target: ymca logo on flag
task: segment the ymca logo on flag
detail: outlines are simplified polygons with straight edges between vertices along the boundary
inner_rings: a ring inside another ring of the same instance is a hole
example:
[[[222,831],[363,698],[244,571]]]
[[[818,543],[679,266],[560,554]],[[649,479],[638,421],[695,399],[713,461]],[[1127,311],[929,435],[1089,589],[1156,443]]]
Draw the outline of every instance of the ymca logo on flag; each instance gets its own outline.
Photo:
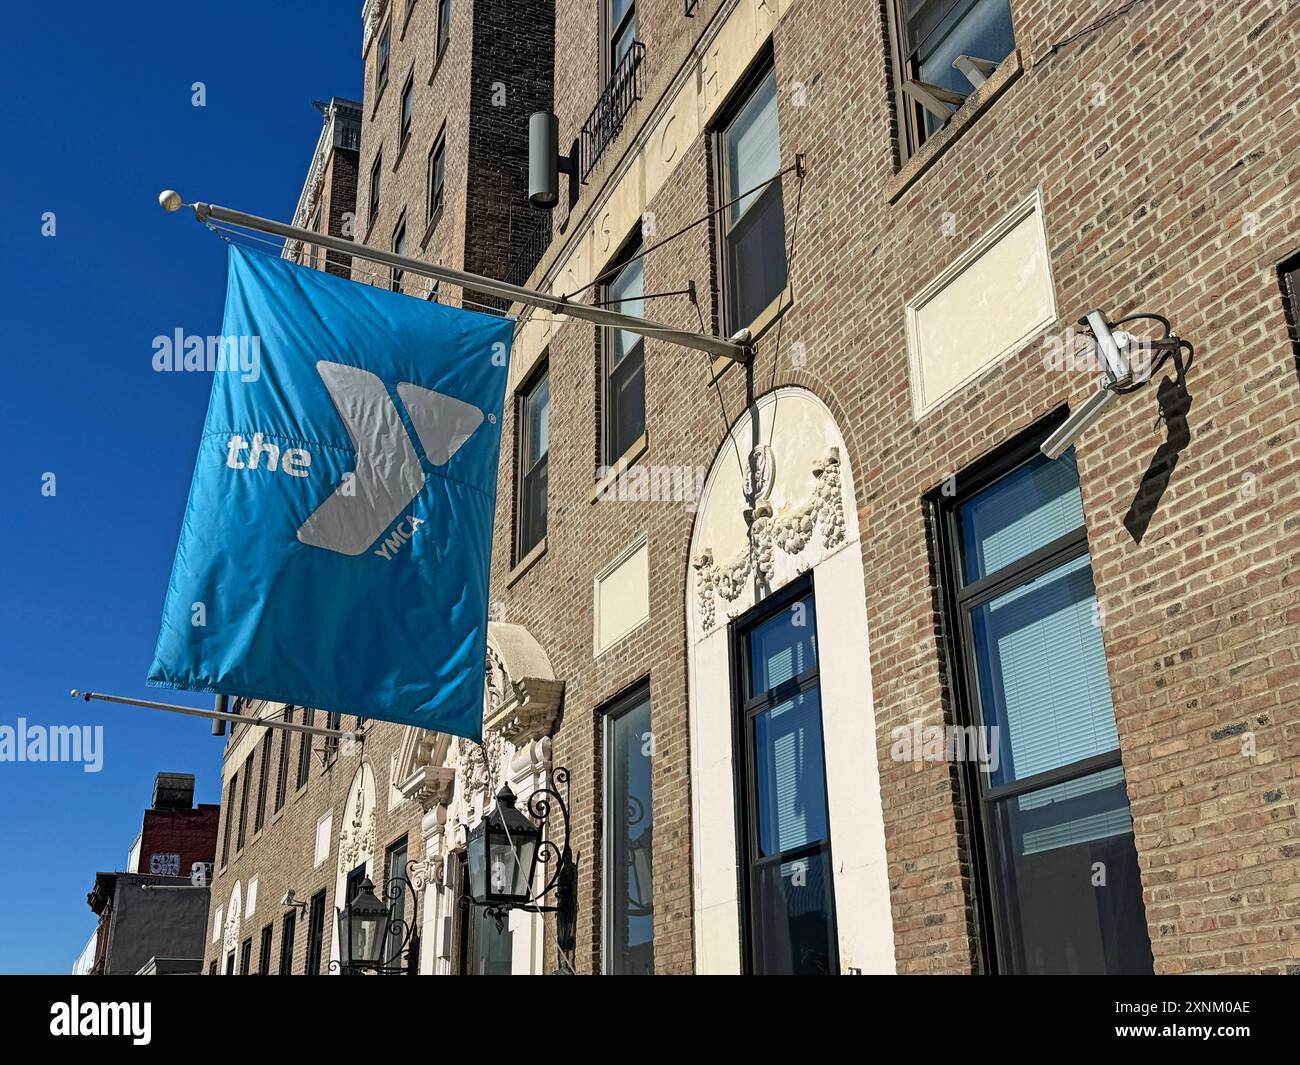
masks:
[[[511,321],[417,300],[233,246],[223,335],[260,335],[263,370],[255,382],[221,374],[215,377],[149,684],[259,698],[384,719],[480,739],[491,539]]]

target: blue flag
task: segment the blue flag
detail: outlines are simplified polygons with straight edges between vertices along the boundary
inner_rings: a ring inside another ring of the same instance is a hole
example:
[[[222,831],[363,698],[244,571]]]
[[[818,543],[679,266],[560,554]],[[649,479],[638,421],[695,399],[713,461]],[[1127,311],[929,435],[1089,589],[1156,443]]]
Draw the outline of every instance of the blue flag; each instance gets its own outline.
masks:
[[[381,290],[232,245],[223,333],[216,341],[214,383],[148,683],[159,686],[259,698],[420,726],[477,740],[481,738],[488,590],[502,411],[513,322]]]

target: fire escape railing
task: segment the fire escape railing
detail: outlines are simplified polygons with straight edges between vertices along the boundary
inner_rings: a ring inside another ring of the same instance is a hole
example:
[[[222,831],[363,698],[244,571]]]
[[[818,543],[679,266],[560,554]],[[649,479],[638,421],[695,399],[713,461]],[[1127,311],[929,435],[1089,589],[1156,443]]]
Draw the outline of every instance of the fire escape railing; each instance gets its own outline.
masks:
[[[634,41],[619,63],[582,129],[580,140],[580,179],[585,182],[604,150],[619,134],[627,116],[636,102],[641,99],[644,88],[642,70],[645,47],[641,41]]]
[[[526,284],[536,266],[548,248],[552,235],[552,221],[550,212],[535,212],[537,217],[530,221],[531,228],[517,246],[515,255],[507,268],[504,279],[508,283],[521,286]]]

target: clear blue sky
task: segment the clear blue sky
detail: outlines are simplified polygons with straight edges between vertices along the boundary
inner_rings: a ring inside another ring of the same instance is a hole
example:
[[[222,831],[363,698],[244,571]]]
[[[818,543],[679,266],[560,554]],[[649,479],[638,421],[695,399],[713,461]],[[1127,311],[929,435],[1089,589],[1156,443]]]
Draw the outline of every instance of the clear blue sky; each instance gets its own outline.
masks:
[[[188,213],[166,215],[155,202],[160,188],[287,221],[293,212],[321,125],[311,100],[361,95],[361,0],[227,0],[223,3],[75,2],[29,6],[5,56],[5,164],[0,169],[0,200],[6,212],[0,270],[0,334],[3,519],[0,523],[0,723],[103,724],[105,765],[97,775],[77,765],[0,764],[0,972],[67,972],[95,925],[85,899],[97,870],[122,870],[158,770],[195,773],[200,801],[218,801],[221,745],[205,720],[69,699],[72,687],[207,706],[211,697],[156,692],[145,685],[211,382],[209,374],[154,373],[152,339],[177,329],[205,336],[219,332],[225,284],[225,246]],[[42,237],[42,214],[56,214],[57,236]],[[195,81],[206,84],[206,107],[190,104]],[[56,474],[56,496],[41,495],[44,473]]]

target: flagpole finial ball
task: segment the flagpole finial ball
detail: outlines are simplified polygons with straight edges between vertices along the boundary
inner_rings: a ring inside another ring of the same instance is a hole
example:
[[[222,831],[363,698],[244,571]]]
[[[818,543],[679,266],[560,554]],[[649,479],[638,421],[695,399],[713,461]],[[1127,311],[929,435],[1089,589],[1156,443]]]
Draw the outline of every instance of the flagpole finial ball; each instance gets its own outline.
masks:
[[[169,212],[173,212],[179,209],[183,205],[181,196],[177,191],[169,189],[161,192],[158,197],[158,202],[163,209]]]

